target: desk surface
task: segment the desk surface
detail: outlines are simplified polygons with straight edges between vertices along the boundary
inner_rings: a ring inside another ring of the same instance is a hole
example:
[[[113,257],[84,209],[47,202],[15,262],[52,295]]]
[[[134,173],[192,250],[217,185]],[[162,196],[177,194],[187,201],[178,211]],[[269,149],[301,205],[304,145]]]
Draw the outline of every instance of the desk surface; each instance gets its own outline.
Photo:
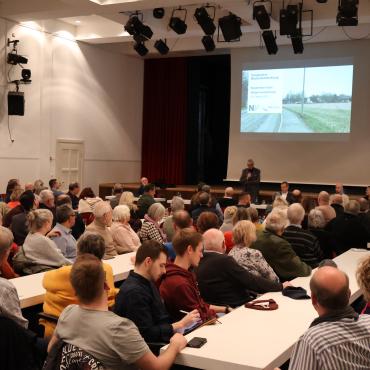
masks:
[[[271,369],[281,365],[290,358],[293,347],[299,338],[307,329],[317,314],[312,305],[310,300],[294,300],[283,296],[280,292],[264,294],[261,299],[273,298],[279,305],[278,311],[259,311],[240,307],[224,317],[220,318],[221,324],[202,327],[186,336],[188,340],[196,336],[207,338],[207,343],[200,349],[185,348],[177,357],[175,363],[205,369],[219,370],[223,369],[234,370],[252,370]],[[356,282],[355,274],[359,260],[370,254],[364,250],[350,250],[335,259],[338,267],[346,272],[350,279],[351,303],[360,295],[359,287]],[[293,279],[294,286],[302,286],[309,291],[309,277]]]
[[[11,281],[17,290],[20,301],[21,308],[24,308],[43,303],[44,299],[45,291],[42,284],[44,273],[40,273],[13,279]],[[130,258],[135,255],[135,252],[119,255],[112,259],[103,260],[103,262],[111,265],[113,270],[114,280],[119,281],[123,280],[127,277],[130,270],[134,268]]]

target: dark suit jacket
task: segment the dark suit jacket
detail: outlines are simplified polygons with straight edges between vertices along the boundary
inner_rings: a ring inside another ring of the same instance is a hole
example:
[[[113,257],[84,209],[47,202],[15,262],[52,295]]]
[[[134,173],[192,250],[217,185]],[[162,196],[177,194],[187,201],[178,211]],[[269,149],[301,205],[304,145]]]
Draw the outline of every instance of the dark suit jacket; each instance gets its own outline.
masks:
[[[250,192],[251,192],[255,191],[259,189],[260,179],[260,173],[261,173],[259,169],[254,167],[252,170],[247,169],[249,168],[244,168],[241,175],[240,180],[241,184],[244,186],[244,190]],[[248,172],[251,171],[251,175],[248,179]]]
[[[282,290],[282,284],[274,282],[264,278],[252,274],[238,264],[233,257],[215,252],[205,252],[195,273],[196,273],[199,288],[202,298],[208,303],[222,305],[239,306],[253,299],[257,295],[254,293],[262,293]]]
[[[296,203],[296,199],[290,191],[289,190],[286,197],[286,201],[290,204],[294,203],[295,201]],[[280,196],[283,194],[280,192],[278,192],[275,194]]]
[[[223,197],[218,199],[218,202],[221,208],[225,208],[230,206],[234,206],[237,205],[237,201],[236,200],[232,198],[227,198]]]
[[[331,204],[331,207],[334,208],[337,217],[343,214],[344,212],[344,207],[342,205],[338,204]]]

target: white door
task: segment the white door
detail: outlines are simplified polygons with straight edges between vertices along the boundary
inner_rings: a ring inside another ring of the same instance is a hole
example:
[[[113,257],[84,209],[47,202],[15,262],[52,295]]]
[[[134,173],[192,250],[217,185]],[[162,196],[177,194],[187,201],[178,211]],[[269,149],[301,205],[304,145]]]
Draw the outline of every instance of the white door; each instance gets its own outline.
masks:
[[[70,183],[77,182],[82,186],[83,178],[84,152],[84,141],[58,139],[56,147],[56,178],[62,182],[62,191],[68,191],[68,186]]]

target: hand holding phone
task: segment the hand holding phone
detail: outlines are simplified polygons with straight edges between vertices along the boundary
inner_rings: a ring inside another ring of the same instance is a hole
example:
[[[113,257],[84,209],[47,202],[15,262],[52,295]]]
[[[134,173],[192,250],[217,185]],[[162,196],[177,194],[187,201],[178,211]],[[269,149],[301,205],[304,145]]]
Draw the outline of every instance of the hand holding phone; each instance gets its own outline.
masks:
[[[196,348],[201,348],[206,342],[207,344],[207,339],[205,338],[198,337],[194,337],[187,343],[187,347]]]

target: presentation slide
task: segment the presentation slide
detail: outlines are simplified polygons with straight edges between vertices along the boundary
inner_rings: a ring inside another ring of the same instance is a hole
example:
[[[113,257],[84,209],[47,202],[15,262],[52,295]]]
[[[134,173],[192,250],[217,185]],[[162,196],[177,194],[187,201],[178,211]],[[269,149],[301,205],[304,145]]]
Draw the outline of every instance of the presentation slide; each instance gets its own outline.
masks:
[[[353,78],[353,65],[334,66],[254,70],[242,70],[242,99],[240,132],[245,133],[349,133],[351,124],[352,86]]]

